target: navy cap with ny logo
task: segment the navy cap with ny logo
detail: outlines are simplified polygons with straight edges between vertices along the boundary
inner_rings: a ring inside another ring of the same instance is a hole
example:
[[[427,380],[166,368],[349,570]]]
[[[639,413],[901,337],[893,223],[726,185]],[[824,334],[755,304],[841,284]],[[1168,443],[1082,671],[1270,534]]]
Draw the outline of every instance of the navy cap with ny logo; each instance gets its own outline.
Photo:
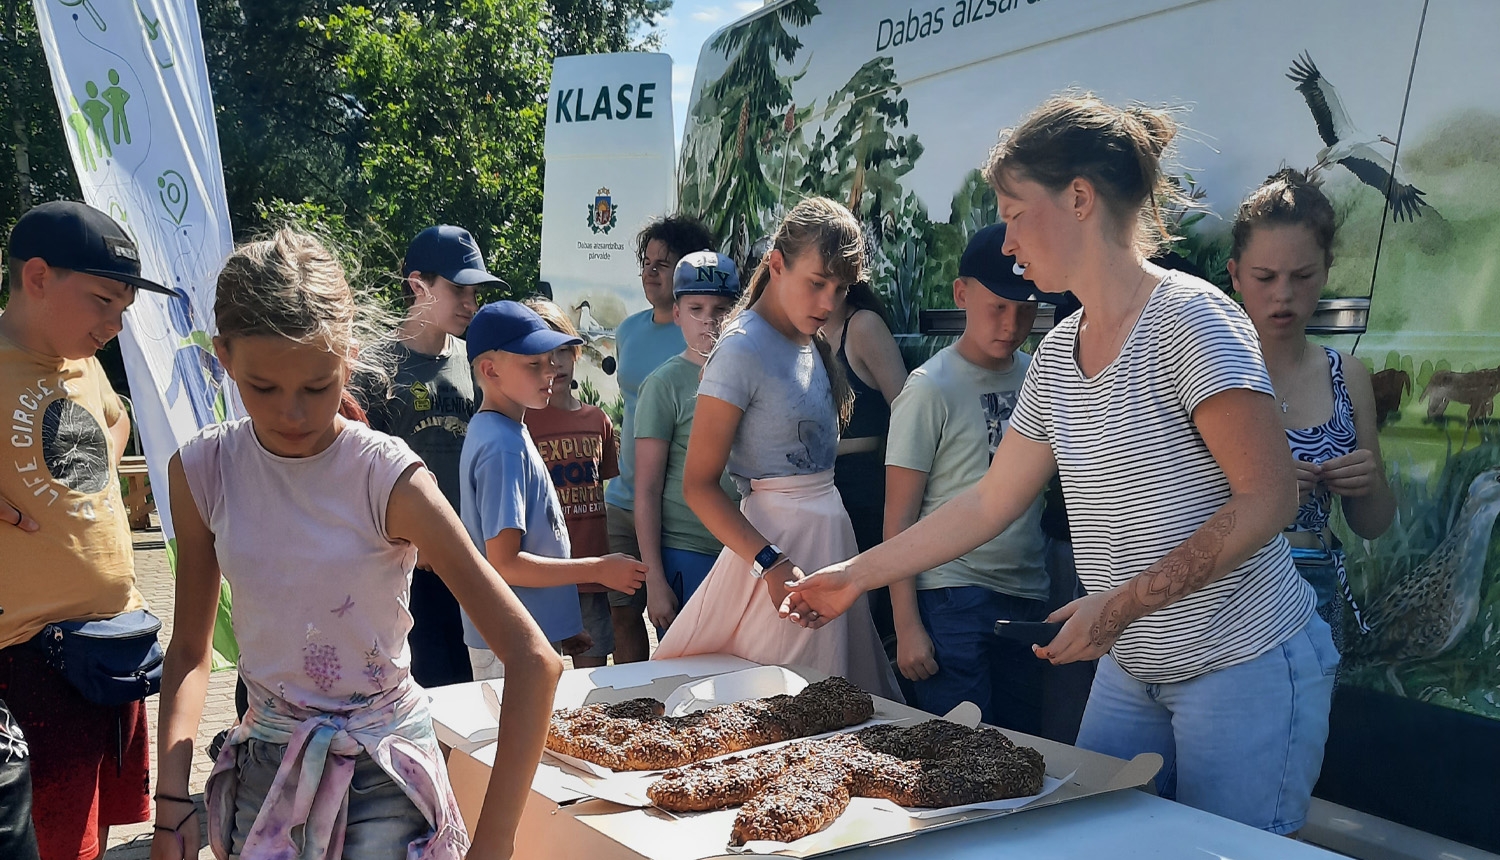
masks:
[[[741,288],[737,267],[729,257],[707,250],[690,253],[681,258],[673,274],[673,297],[688,295],[715,295],[733,298],[739,296]]]

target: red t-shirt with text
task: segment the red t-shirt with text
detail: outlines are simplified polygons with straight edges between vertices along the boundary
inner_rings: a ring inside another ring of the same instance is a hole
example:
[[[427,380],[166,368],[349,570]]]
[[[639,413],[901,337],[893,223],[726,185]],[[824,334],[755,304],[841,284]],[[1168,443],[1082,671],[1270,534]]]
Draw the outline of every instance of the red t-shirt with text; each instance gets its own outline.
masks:
[[[604,497],[604,481],[618,476],[618,443],[611,419],[597,406],[584,404],[577,411],[553,407],[525,412],[524,422],[550,473],[563,509],[574,558],[598,557],[609,553]],[[602,585],[590,583],[579,585],[579,591],[606,591]]]

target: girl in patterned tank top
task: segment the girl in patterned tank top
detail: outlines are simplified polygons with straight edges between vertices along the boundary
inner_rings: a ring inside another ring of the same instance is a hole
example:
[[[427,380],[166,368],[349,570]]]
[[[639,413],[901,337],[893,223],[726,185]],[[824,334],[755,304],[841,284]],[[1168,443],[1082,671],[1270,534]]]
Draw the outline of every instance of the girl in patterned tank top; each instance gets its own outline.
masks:
[[[1235,218],[1229,274],[1258,333],[1296,468],[1300,497],[1298,514],[1285,533],[1299,571],[1316,590],[1318,612],[1331,627],[1336,644],[1343,650],[1346,603],[1355,627],[1363,632],[1364,626],[1348,586],[1342,552],[1328,525],[1335,496],[1353,533],[1367,540],[1380,536],[1391,525],[1395,501],[1387,483],[1380,454],[1370,373],[1362,363],[1337,351],[1309,343],[1305,330],[1328,278],[1335,227],[1334,208],[1317,186],[1302,173],[1286,168],[1268,179],[1242,203]]]

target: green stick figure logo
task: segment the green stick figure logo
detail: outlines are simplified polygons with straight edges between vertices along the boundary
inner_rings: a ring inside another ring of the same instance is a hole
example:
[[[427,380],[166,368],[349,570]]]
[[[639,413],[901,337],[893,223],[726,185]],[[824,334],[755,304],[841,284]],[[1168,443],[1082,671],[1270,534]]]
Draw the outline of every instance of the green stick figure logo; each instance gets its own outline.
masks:
[[[165,171],[158,177],[159,199],[161,206],[173,220],[175,224],[181,225],[187,207],[188,195],[187,183],[179,172],[170,169]]]
[[[109,107],[112,121],[112,134],[114,145],[129,144],[131,140],[128,119],[125,110],[125,105],[132,96],[120,86],[120,76],[117,70],[111,69],[108,73],[110,87],[104,90],[100,96]],[[94,85],[90,81],[89,88]]]
[[[125,107],[132,95],[120,85],[120,74],[113,68],[108,73],[109,86],[101,92],[96,81],[86,81],[84,90],[87,99],[80,103],[75,94],[69,96],[69,110],[66,121],[74,135],[84,169],[90,171],[98,170],[98,158],[110,158],[113,154],[113,146],[131,144],[131,138],[128,115]]]

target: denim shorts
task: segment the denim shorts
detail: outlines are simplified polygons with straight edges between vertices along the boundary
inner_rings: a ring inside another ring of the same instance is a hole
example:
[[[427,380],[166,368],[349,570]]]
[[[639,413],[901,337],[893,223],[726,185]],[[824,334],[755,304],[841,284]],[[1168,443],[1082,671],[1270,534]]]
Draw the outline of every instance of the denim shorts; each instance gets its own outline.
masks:
[[[1293,547],[1291,555],[1298,571],[1313,588],[1317,597],[1317,613],[1330,627],[1335,646],[1342,655],[1345,649],[1345,625],[1347,580],[1344,568],[1343,554],[1341,550],[1302,549]]]
[[[368,754],[362,752],[357,758],[350,788],[342,860],[407,860],[409,843],[430,832],[432,827],[406,794]],[[287,747],[251,739],[237,749],[237,783],[230,860],[238,860],[256,817],[264,803]],[[301,828],[292,831],[294,841],[302,836]]]
[[[587,650],[576,656],[600,658],[606,658],[613,652],[615,647],[613,622],[608,592],[595,591],[591,592],[580,591],[578,595],[584,629],[593,641],[593,645]]]
[[[1276,834],[1290,833],[1302,828],[1322,763],[1338,657],[1326,622],[1314,615],[1298,633],[1255,659],[1178,683],[1145,684],[1129,676],[1110,655],[1101,658],[1077,740],[1078,747],[1127,759],[1143,752],[1158,752],[1165,760],[1156,785],[1162,796]]]

